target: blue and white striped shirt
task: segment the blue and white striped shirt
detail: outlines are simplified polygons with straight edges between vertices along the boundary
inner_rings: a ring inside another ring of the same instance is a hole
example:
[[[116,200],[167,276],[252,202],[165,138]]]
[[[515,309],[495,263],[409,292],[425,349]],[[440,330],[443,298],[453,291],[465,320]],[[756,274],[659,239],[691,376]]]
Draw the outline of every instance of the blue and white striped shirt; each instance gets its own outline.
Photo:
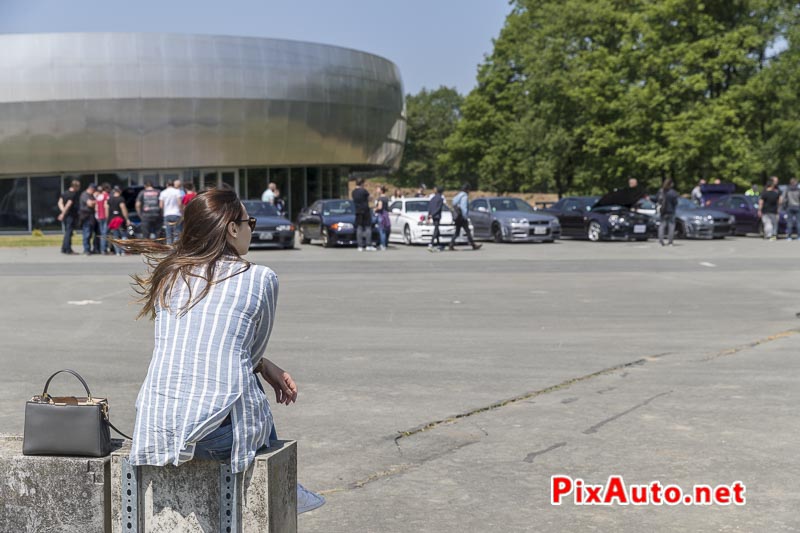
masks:
[[[246,471],[261,446],[267,445],[273,422],[268,400],[252,370],[265,350],[273,326],[278,290],[278,278],[268,267],[254,265],[242,272],[246,265],[242,261],[223,259],[218,262],[215,274],[216,283],[211,286],[208,294],[184,315],[179,315],[189,296],[188,288],[179,277],[170,296],[170,311],[157,305],[155,323],[155,345],[150,365],[136,402],[137,412],[130,461],[134,465],[179,465],[192,459],[197,442],[219,427],[230,413],[233,431],[231,466],[234,473]],[[190,277],[192,299],[197,296],[205,283],[203,279]]]

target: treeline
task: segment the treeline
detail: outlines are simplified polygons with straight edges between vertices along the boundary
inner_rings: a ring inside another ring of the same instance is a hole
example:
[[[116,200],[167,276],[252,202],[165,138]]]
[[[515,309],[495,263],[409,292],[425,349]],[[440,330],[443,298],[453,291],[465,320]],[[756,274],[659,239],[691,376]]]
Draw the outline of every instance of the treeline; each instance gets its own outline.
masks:
[[[686,192],[700,178],[717,179],[744,187],[774,174],[786,180],[800,171],[800,3],[772,0],[516,0],[492,51],[478,68],[477,86],[465,97],[446,87],[407,96],[408,140],[402,165],[394,180],[408,186],[441,184],[452,187],[466,180],[476,187],[503,192],[556,192],[560,195],[599,193],[621,185],[631,176],[653,189],[669,176]]]

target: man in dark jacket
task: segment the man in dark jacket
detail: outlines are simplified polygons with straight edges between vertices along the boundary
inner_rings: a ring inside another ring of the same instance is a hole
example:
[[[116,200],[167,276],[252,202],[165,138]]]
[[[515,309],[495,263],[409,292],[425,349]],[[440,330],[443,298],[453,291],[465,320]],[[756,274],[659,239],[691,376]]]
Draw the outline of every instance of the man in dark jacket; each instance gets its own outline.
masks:
[[[358,249],[360,251],[368,250],[373,251],[376,249],[371,245],[372,227],[372,214],[369,205],[369,193],[364,187],[364,179],[359,177],[356,181],[357,186],[352,193],[352,198],[354,203],[355,213],[356,234]]]
[[[671,179],[666,179],[659,194],[658,203],[660,211],[660,224],[658,230],[659,243],[664,247],[664,233],[666,228],[668,231],[669,247],[673,245],[673,241],[676,223],[675,218],[679,196],[673,187],[673,183]]]
[[[440,223],[444,202],[444,200],[441,187],[437,186],[434,190],[435,191],[429,202],[428,213],[428,219],[434,223],[434,231],[431,240],[431,242],[428,247],[429,251],[442,251],[444,248],[440,241]],[[435,243],[436,248],[433,247]]]

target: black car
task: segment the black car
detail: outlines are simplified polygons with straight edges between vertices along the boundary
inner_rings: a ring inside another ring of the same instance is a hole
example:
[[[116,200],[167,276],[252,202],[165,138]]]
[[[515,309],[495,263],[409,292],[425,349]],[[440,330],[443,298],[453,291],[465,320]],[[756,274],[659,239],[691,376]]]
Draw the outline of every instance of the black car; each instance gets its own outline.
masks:
[[[645,241],[655,230],[655,226],[650,216],[634,212],[632,208],[643,195],[638,189],[625,189],[609,193],[599,199],[595,196],[575,197],[563,198],[549,208],[541,211],[558,217],[561,227],[561,235],[580,238],[587,238],[591,241],[608,240],[630,240]]]
[[[317,201],[300,212],[297,224],[302,244],[309,244],[313,240],[321,240],[324,247],[332,247],[338,245],[356,245],[355,208],[353,201],[344,199],[326,199]],[[379,236],[376,226],[372,224],[372,232],[371,243],[378,242]]]
[[[247,211],[248,215],[257,219],[256,227],[253,231],[250,248],[273,247],[288,249],[294,248],[295,236],[295,226],[284,216],[280,215],[274,206],[268,203],[257,200],[247,200],[242,201]]]

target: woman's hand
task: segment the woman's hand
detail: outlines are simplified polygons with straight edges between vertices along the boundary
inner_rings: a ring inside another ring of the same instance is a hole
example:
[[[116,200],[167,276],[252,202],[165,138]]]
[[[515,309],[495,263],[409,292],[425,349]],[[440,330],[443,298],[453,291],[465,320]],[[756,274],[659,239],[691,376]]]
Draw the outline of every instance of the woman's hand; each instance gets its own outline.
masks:
[[[275,392],[277,402],[288,405],[296,401],[298,393],[296,385],[289,373],[285,371],[267,359],[263,357],[260,372],[262,376],[273,388]]]

